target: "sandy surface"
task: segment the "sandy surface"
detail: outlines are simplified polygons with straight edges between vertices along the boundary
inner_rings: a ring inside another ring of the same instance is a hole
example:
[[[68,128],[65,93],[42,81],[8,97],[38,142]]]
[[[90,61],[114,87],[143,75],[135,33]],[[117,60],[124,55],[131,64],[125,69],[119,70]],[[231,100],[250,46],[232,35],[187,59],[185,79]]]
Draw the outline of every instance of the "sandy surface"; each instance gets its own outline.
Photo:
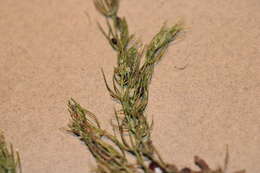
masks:
[[[168,49],[167,54],[157,67],[151,87],[150,102],[147,113],[155,118],[155,127],[153,135],[154,142],[166,160],[177,164],[181,167],[185,165],[192,165],[193,156],[198,155],[207,159],[213,167],[223,163],[226,143],[230,148],[230,171],[246,168],[249,173],[255,173],[260,172],[260,60],[260,0],[215,0],[211,1],[203,0],[122,0],[120,14],[128,18],[131,31],[137,34],[137,38],[147,42],[159,29],[162,23],[167,20],[169,24],[173,24],[179,19],[184,20],[188,29],[187,33]],[[105,128],[109,127],[108,121],[113,115],[113,104],[104,86],[100,70],[101,66],[110,78],[116,60],[113,52],[97,28],[96,21],[104,22],[100,16],[95,10],[91,0],[29,0],[25,1],[17,0],[2,0],[0,6],[0,128],[4,130],[7,139],[12,142],[21,154],[24,173],[78,173],[87,172],[96,164],[84,146],[75,138],[58,129],[66,126],[69,120],[66,105],[67,100],[72,97],[96,114],[101,120]],[[187,65],[183,71],[177,69]]]

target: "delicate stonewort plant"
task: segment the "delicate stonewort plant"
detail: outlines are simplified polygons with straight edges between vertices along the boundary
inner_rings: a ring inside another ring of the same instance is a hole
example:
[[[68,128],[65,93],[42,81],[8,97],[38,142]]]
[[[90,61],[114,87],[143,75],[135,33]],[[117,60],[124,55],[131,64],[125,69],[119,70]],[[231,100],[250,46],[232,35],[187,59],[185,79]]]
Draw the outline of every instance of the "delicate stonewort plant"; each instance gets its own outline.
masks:
[[[104,72],[102,72],[106,86],[112,98],[120,105],[120,109],[114,110],[116,123],[111,124],[115,133],[112,134],[102,128],[96,116],[72,99],[67,103],[71,118],[68,131],[72,132],[84,142],[96,160],[97,166],[94,171],[97,173],[137,173],[141,172],[150,173],[226,173],[228,162],[228,151],[226,155],[223,168],[211,169],[206,162],[197,156],[194,157],[194,163],[200,170],[195,172],[189,168],[178,169],[176,165],[167,163],[163,160],[158,151],[152,143],[151,135],[153,123],[149,123],[145,114],[145,110],[148,102],[149,90],[149,86],[153,73],[155,65],[161,58],[164,54],[169,45],[184,28],[179,24],[168,27],[165,24],[157,34],[156,34],[148,45],[144,46],[134,40],[134,35],[129,33],[126,19],[118,16],[119,0],[95,0],[94,2],[97,9],[105,18],[107,23],[107,32],[99,25],[101,31],[111,46],[117,54],[117,65],[114,69],[113,79],[112,77],[113,89],[108,84]],[[8,148],[2,133],[0,133],[0,173],[21,173],[21,167],[19,154],[13,151],[13,147]],[[245,171],[238,171],[235,173],[245,173]]]
[[[112,81],[112,89],[108,84],[104,72],[102,71],[106,87],[113,99],[120,104],[121,109],[114,110],[116,122],[116,124],[112,124],[114,130],[114,134],[112,134],[102,128],[98,120],[94,114],[84,108],[73,99],[68,102],[69,111],[71,116],[71,121],[69,125],[70,129],[69,131],[77,135],[85,143],[89,150],[96,159],[97,165],[95,172],[100,173],[134,173],[139,172],[152,173],[156,172],[171,173],[225,173],[228,161],[228,157],[225,158],[224,168],[219,168],[215,170],[210,169],[206,162],[197,156],[194,157],[195,163],[200,169],[200,171],[194,171],[189,168],[178,169],[176,165],[166,163],[161,157],[159,153],[154,146],[151,139],[151,134],[153,123],[149,123],[145,114],[145,110],[148,102],[149,86],[153,73],[155,65],[162,57],[170,44],[183,29],[182,25],[178,24],[168,27],[165,24],[157,34],[156,34],[148,45],[144,46],[134,40],[134,35],[129,33],[128,26],[126,19],[117,15],[119,4],[119,0],[95,0],[94,3],[98,11],[105,17],[107,26],[107,31],[100,25],[98,25],[101,31],[111,46],[117,54],[117,65],[114,69]]]

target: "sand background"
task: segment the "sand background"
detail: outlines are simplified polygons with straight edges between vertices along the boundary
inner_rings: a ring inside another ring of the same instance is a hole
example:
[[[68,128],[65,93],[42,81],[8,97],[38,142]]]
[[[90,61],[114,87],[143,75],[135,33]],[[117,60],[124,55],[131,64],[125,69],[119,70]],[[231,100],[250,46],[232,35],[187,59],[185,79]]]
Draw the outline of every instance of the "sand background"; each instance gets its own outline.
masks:
[[[147,43],[160,28],[164,21],[173,24],[181,18],[189,30],[174,44],[169,49],[166,55],[156,68],[150,91],[150,99],[147,114],[154,117],[155,125],[153,136],[154,142],[166,160],[181,166],[192,165],[194,155],[199,155],[207,160],[212,167],[222,165],[225,152],[225,144],[230,146],[230,171],[246,168],[249,173],[255,173],[260,172],[260,60],[260,0],[215,0],[211,1],[203,0],[122,0],[120,11],[120,15],[127,17],[131,32],[136,33],[137,38]],[[110,80],[113,67],[116,63],[115,54],[109,46],[97,28],[96,22],[100,21],[104,25],[104,20],[96,11],[91,0],[29,0],[25,1],[17,0],[1,0],[0,7],[0,127],[5,133],[6,138],[20,151],[24,173],[77,173],[88,172],[96,164],[84,145],[80,143],[78,139],[65,133],[59,129],[66,126],[69,120],[66,104],[67,100],[72,97],[97,115],[105,128],[109,127],[109,121],[113,115],[113,104],[104,85],[100,70],[102,66]],[[183,71],[177,69],[187,65]]]

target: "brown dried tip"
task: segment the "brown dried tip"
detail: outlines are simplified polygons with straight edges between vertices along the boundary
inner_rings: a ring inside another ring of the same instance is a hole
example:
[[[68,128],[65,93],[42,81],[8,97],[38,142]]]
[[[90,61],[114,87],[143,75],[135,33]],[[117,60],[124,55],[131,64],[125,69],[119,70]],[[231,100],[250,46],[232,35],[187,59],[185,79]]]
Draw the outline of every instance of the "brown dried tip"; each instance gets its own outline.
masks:
[[[189,168],[184,168],[179,172],[182,173],[192,173],[191,169]]]
[[[197,156],[195,156],[194,159],[194,163],[203,171],[209,171],[210,169],[208,165],[204,160]]]

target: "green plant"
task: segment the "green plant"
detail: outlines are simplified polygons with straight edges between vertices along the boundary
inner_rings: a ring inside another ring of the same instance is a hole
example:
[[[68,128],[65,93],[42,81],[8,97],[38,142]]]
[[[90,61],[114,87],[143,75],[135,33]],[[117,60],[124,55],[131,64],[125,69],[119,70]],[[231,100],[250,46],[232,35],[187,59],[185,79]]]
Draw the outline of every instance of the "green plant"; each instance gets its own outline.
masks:
[[[3,133],[0,130],[0,173],[21,173],[21,167],[20,158],[18,152],[14,152],[13,147],[11,144],[9,149],[8,146],[8,145],[5,140]]]
[[[134,173],[139,172],[152,173],[158,171],[166,173],[196,173],[189,168],[178,169],[176,165],[166,163],[162,158],[152,142],[151,137],[153,122],[149,123],[145,114],[145,110],[147,106],[149,93],[149,88],[155,65],[162,57],[170,44],[183,31],[183,27],[180,23],[169,27],[164,25],[158,33],[153,38],[149,44],[145,46],[134,40],[134,35],[129,33],[128,26],[126,19],[117,15],[119,4],[119,0],[95,0],[94,3],[97,9],[106,19],[107,29],[105,29],[100,25],[98,25],[101,31],[111,46],[117,54],[117,65],[114,69],[112,81],[112,87],[108,84],[103,70],[101,71],[104,78],[105,85],[111,96],[120,106],[120,109],[114,110],[116,122],[112,124],[114,130],[113,134],[103,129],[95,115],[83,107],[73,99],[68,102],[68,106],[71,117],[71,121],[69,124],[70,131],[79,137],[86,145],[96,160],[97,164],[96,172],[101,173]],[[194,159],[196,164],[200,169],[197,173],[225,173],[227,168],[228,154],[225,160],[224,168],[219,168],[215,170],[210,169],[206,162],[197,156]]]

